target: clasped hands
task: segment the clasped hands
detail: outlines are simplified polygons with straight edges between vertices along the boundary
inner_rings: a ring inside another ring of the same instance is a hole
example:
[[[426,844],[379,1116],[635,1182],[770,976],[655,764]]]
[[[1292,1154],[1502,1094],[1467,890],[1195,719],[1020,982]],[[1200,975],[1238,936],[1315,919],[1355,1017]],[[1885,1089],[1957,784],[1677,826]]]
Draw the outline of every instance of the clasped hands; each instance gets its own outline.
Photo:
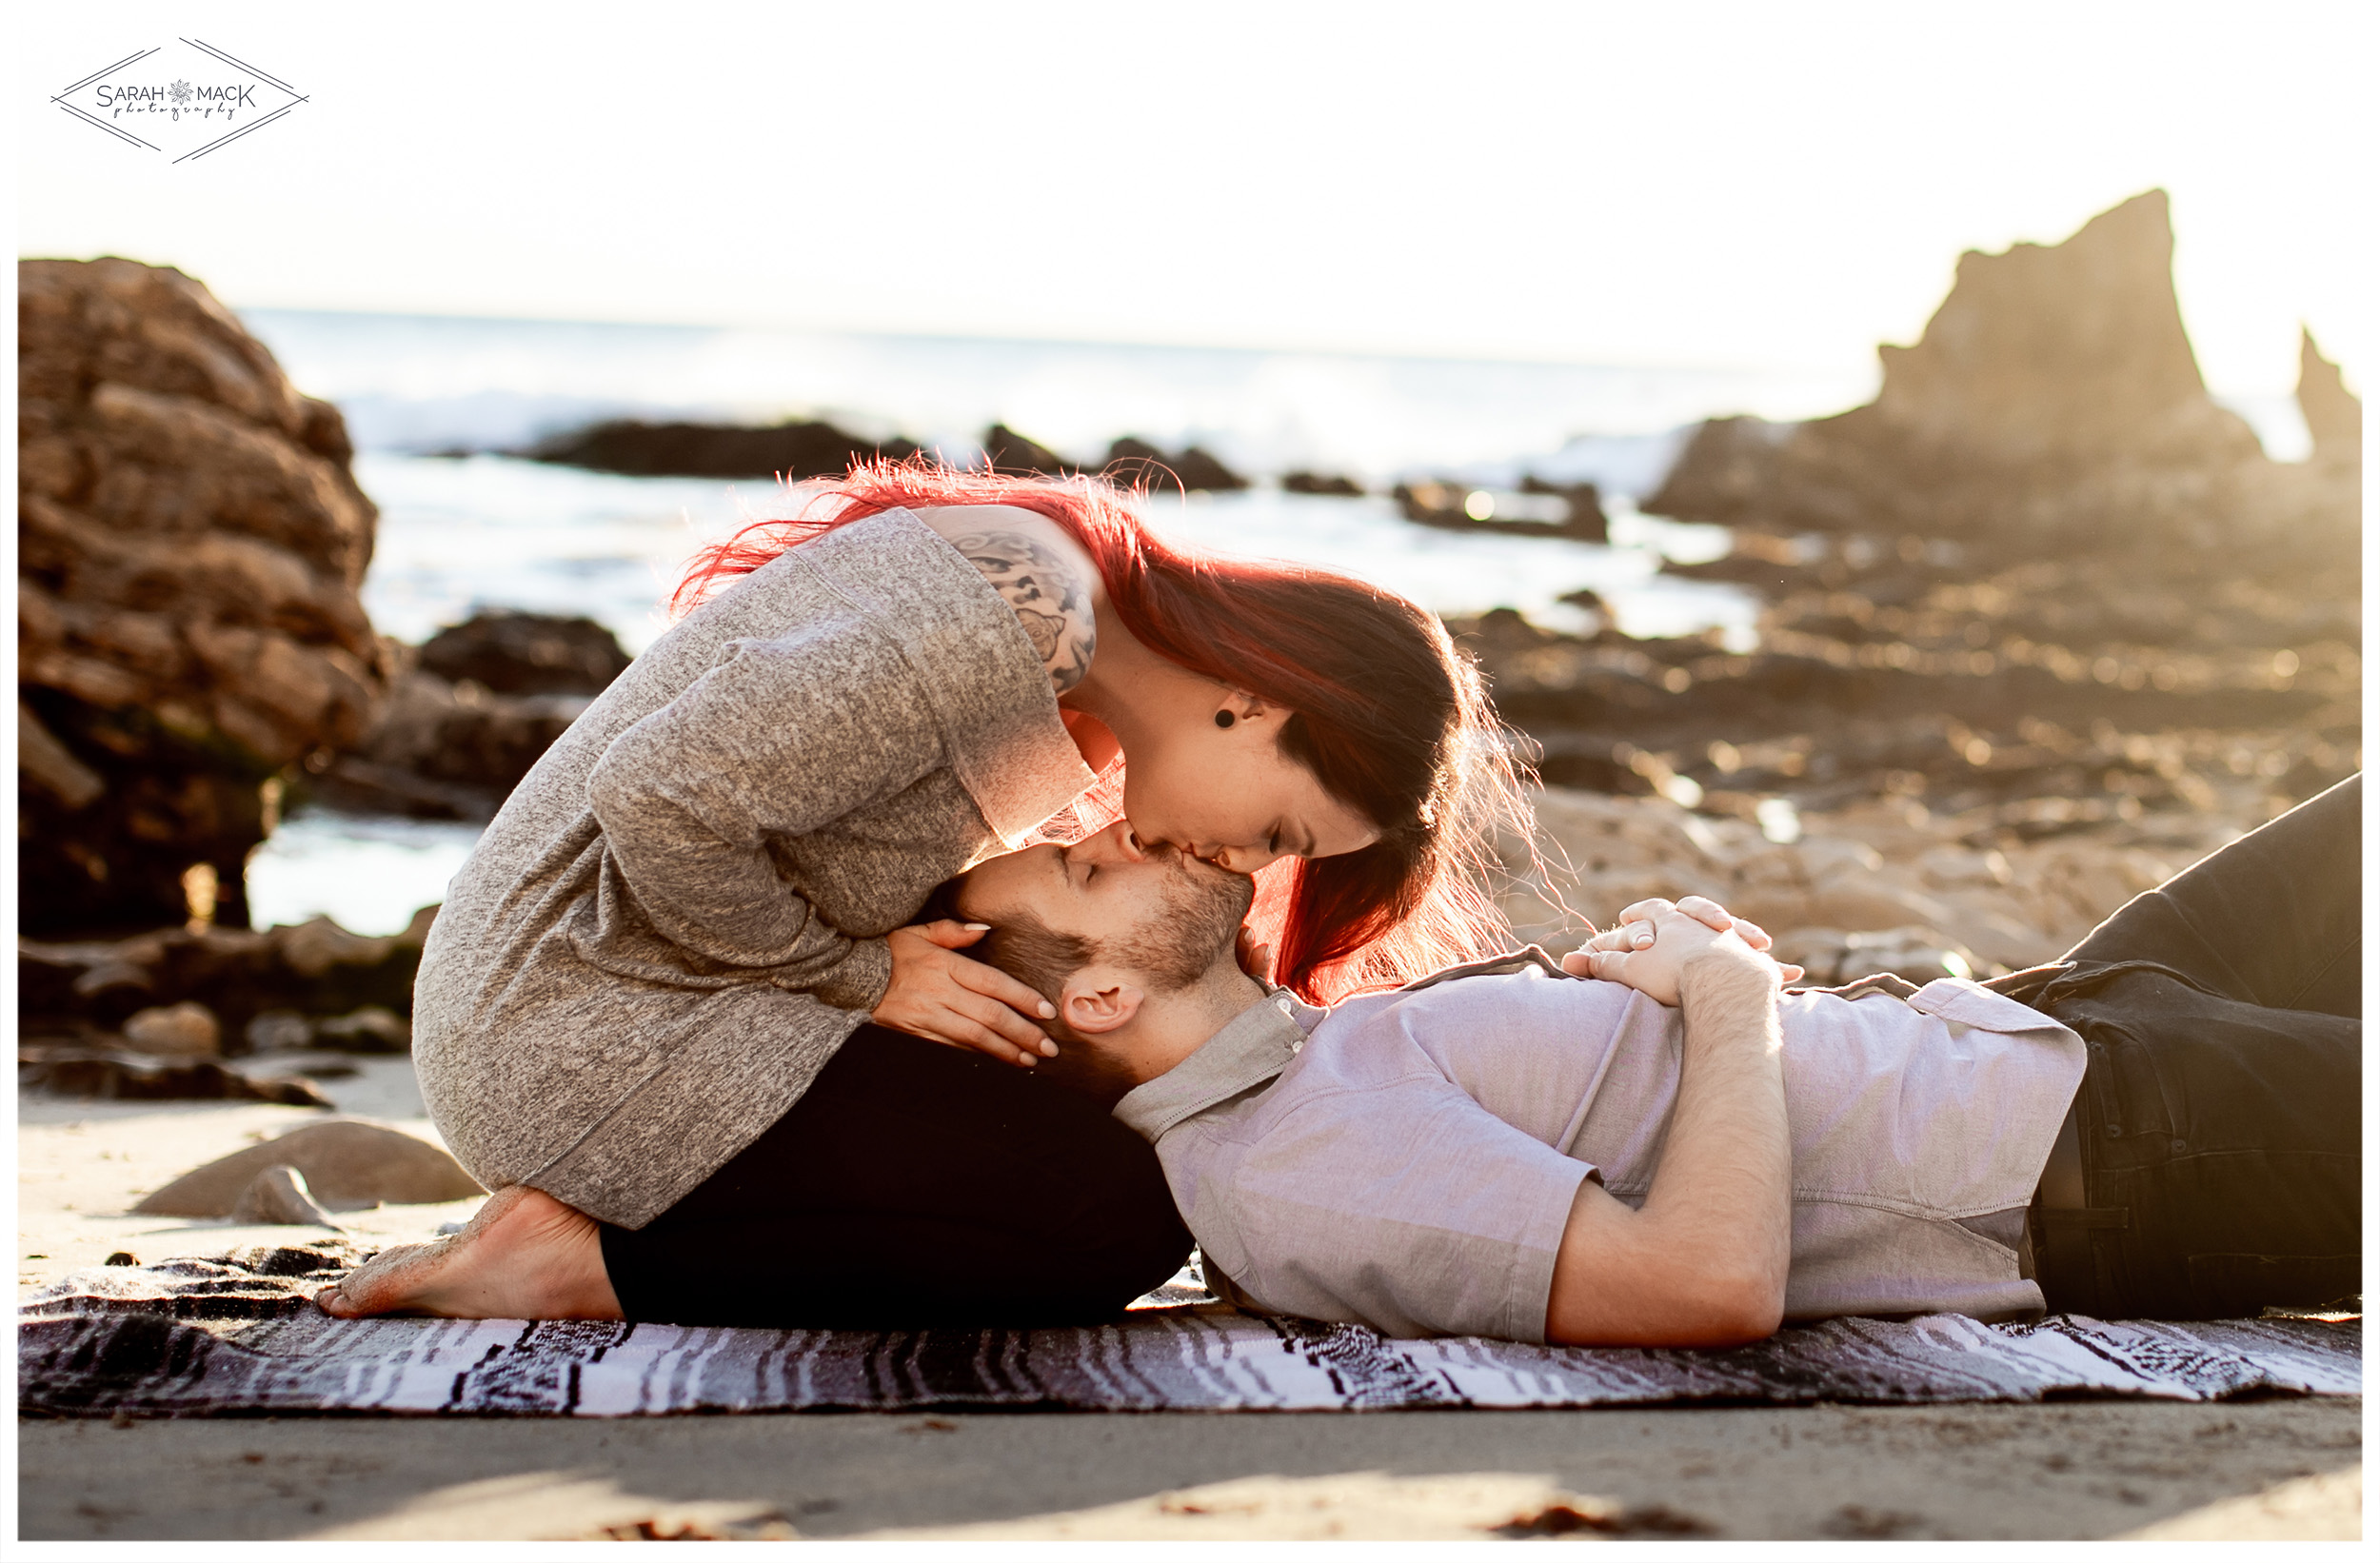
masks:
[[[1687,965],[1706,954],[1755,962],[1773,972],[1780,985],[1802,977],[1801,966],[1776,963],[1767,956],[1774,941],[1765,930],[1702,896],[1687,896],[1676,901],[1653,897],[1622,909],[1614,926],[1595,934],[1587,942],[1561,959],[1562,969],[1574,975],[1621,982],[1670,1007],[1681,1004],[1680,979]]]

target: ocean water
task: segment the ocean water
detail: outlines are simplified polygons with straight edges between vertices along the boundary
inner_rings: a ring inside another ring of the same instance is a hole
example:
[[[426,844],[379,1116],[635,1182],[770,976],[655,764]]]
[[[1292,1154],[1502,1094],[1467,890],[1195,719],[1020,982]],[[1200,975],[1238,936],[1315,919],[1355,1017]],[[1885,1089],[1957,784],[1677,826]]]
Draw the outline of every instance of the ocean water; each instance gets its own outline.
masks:
[[[544,434],[611,415],[754,420],[823,415],[863,434],[905,433],[963,463],[987,425],[1002,420],[1077,460],[1098,460],[1112,438],[1130,433],[1170,449],[1199,443],[1259,483],[1252,490],[1156,502],[1152,522],[1204,544],[1350,569],[1449,614],[1510,605],[1561,626],[1583,622],[1557,600],[1581,586],[1600,592],[1632,634],[1750,629],[1752,607],[1737,592],[1658,578],[1661,559],[1708,557],[1725,545],[1720,533],[1636,515],[1631,500],[1655,488],[1694,422],[1719,410],[1798,417],[1854,404],[1872,387],[1792,373],[1435,360],[1241,350],[254,310],[245,317],[305,390],[341,404],[360,449],[356,475],[383,512],[365,603],[384,632],[415,641],[486,604],[589,614],[638,650],[665,624],[658,609],[693,549],[748,521],[784,512],[774,483],[631,478],[542,465],[500,455]],[[1613,545],[1434,531],[1405,524],[1387,500],[1287,495],[1274,480],[1296,468],[1348,474],[1378,490],[1403,477],[1435,476],[1500,488],[1524,475],[1602,484],[1613,514]]]
[[[1445,614],[1514,606],[1557,628],[1590,623],[1562,595],[1592,587],[1622,628],[1642,636],[1720,630],[1750,644],[1755,605],[1733,588],[1661,578],[1662,560],[1710,558],[1726,546],[1722,531],[1641,516],[1631,501],[1656,487],[1692,424],[1715,412],[1806,417],[1857,403],[1873,386],[1789,373],[1386,358],[1313,353],[253,310],[243,316],[304,390],[340,403],[359,448],[354,471],[382,514],[364,603],[382,632],[416,642],[486,605],[593,617],[637,652],[667,626],[662,605],[697,546],[785,508],[775,483],[625,477],[541,465],[500,454],[557,430],[616,415],[757,421],[821,415],[865,435],[905,434],[964,463],[988,424],[1005,422],[1075,460],[1097,461],[1114,438],[1130,433],[1172,450],[1199,443],[1257,482],[1250,491],[1153,500],[1153,524],[1204,545],[1328,565],[1374,580]],[[477,836],[471,825],[297,813],[250,859],[248,893],[259,925],[327,915],[360,933],[392,932],[442,893]],[[1603,485],[1612,520],[1612,544],[1439,531],[1406,524],[1384,496],[1346,499],[1283,493],[1278,477],[1298,468],[1350,475],[1378,491],[1402,477],[1435,476],[1500,488],[1527,474]]]

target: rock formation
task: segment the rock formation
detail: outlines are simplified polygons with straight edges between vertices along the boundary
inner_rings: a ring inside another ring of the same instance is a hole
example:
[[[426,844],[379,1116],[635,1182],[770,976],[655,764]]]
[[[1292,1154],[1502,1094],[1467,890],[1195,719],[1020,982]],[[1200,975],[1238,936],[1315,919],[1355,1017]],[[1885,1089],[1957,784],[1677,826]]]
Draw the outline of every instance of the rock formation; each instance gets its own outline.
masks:
[[[996,423],[986,429],[982,440],[987,467],[997,473],[1019,476],[1061,476],[1073,473],[1077,468],[1048,448],[1002,424]]]
[[[2064,243],[1962,256],[1954,287],[1914,347],[1882,346],[1883,386],[1871,405],[1787,429],[1745,420],[1717,420],[1697,432],[1646,511],[1778,533],[1815,531],[1963,541],[2004,557],[2045,549],[2123,551],[2167,561],[2192,550],[2254,551],[2277,569],[2334,568],[2352,558],[2357,540],[2353,498],[2325,475],[2268,462],[2250,427],[2208,396],[2184,331],[2171,280],[2172,237],[2165,193],[2153,189],[2097,216]]]
[[[20,1036],[27,1040],[85,1044],[138,1052],[125,1035],[144,1014],[202,1007],[227,1055],[249,1052],[260,1031],[279,1045],[351,1046],[362,1051],[389,1051],[395,1017],[410,1015],[412,984],[435,908],[424,908],[402,934],[380,937],[355,936],[327,919],[263,931],[170,928],[118,940],[54,942],[20,939],[17,997]],[[299,1029],[296,1037],[270,1036],[274,1024]],[[389,1015],[386,1023],[365,1013],[374,1007]]]
[[[881,442],[867,441],[822,421],[786,422],[770,427],[679,422],[650,423],[639,420],[612,420],[550,437],[519,453],[529,460],[629,475],[738,478],[843,476],[851,461],[880,454],[898,460],[920,452],[918,444],[897,436]]]
[[[1417,524],[1447,530],[1558,538],[1601,544],[1609,541],[1608,521],[1597,484],[1554,485],[1530,475],[1516,491],[1501,492],[1446,481],[1427,480],[1397,484],[1391,492],[1404,518]]]
[[[2172,298],[2165,198],[2153,191],[2100,216],[2065,244],[1964,257],[1955,285],[1915,348],[1884,348],[1884,387],[1872,405],[1799,426],[1724,418],[1701,426],[1647,510],[1735,527],[1729,555],[1667,573],[1742,585],[1764,599],[1755,650],[1733,651],[1711,639],[1636,643],[1607,631],[1588,641],[1551,636],[1514,618],[1462,626],[1487,665],[1499,707],[1543,744],[1548,781],[1663,796],[1740,821],[1874,805],[1918,809],[1965,848],[2001,850],[2093,832],[2146,833],[2203,852],[2361,768],[2361,629],[2356,413],[2336,372],[2306,343],[2302,394],[2316,459],[2278,464],[2203,388]]]
[[[1137,485],[1147,491],[1235,491],[1248,488],[1250,483],[1201,447],[1194,445],[1174,455],[1136,437],[1126,436],[1112,442],[1101,470],[1111,480],[1121,485]]]
[[[381,653],[356,594],[371,552],[376,511],[351,480],[349,447],[336,408],[297,394],[269,355],[203,287],[178,271],[115,259],[20,263],[20,914],[28,932],[85,933],[181,923],[209,884],[216,922],[245,927],[244,858],[270,828],[284,774],[309,753],[351,742],[367,726],[384,686]]]
[[[1338,497],[1361,497],[1366,491],[1355,479],[1343,475],[1297,470],[1285,474],[1279,481],[1283,492]]]
[[[486,820],[550,745],[629,663],[611,632],[590,620],[494,610],[446,629],[418,648],[387,643],[391,690],[378,721],[351,750],[329,761],[312,782],[312,796],[346,808],[439,819]]]
[[[627,667],[629,660],[610,631],[590,619],[492,609],[441,631],[421,646],[420,668],[454,683],[469,680],[495,693],[507,695],[598,694]]]

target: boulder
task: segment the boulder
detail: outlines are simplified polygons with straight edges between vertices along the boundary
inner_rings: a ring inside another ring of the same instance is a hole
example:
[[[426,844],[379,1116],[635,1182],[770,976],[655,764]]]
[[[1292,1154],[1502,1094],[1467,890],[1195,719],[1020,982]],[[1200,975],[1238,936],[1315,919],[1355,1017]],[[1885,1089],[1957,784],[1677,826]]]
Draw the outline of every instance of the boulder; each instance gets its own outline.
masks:
[[[629,475],[736,478],[843,476],[852,462],[879,455],[898,460],[919,453],[920,445],[901,437],[869,442],[823,421],[791,421],[769,426],[758,426],[625,419],[606,421],[547,438],[517,453],[530,460]]]
[[[193,910],[185,876],[203,865],[215,881],[214,921],[245,927],[244,859],[270,829],[284,775],[306,755],[351,742],[370,722],[387,673],[357,593],[371,552],[376,510],[352,481],[348,442],[335,407],[299,395],[264,347],[198,283],[175,270],[112,259],[20,262],[20,925],[48,936],[112,932],[181,920]]]
[[[419,669],[456,683],[470,680],[490,692],[504,695],[600,694],[631,662],[610,630],[590,619],[495,610],[479,612],[464,623],[442,630],[420,647]]]
[[[442,1203],[485,1193],[445,1149],[399,1131],[360,1119],[335,1119],[312,1124],[206,1164],[153,1192],[132,1208],[138,1214],[201,1217],[229,1217],[259,1176],[275,1167],[288,1167],[302,1175],[313,1201],[330,1209],[368,1207],[377,1203],[408,1204]]]

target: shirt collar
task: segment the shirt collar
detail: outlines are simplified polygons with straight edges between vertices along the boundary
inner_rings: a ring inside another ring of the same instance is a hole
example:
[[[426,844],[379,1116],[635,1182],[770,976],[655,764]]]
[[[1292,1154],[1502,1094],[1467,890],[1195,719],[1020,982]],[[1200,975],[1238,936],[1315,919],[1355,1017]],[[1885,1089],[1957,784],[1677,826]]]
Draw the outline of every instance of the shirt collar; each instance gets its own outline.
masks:
[[[1134,1088],[1116,1104],[1114,1115],[1153,1143],[1186,1119],[1271,1080],[1289,1064],[1328,1011],[1303,1002],[1283,989],[1273,989],[1267,1000],[1250,1005],[1171,1070]]]

